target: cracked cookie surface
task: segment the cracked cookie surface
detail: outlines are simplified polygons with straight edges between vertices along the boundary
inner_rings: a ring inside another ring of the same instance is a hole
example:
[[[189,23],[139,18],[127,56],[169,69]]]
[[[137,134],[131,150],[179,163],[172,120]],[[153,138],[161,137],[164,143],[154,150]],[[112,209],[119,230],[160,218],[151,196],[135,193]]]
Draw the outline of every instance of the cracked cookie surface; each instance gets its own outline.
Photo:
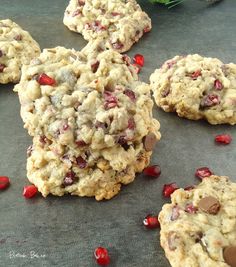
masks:
[[[63,23],[71,30],[82,34],[87,41],[98,39],[96,38],[104,39],[106,47],[114,49],[121,53],[129,50],[133,44],[141,38],[143,34],[151,30],[151,20],[146,13],[142,11],[140,7],[135,0],[80,0],[82,1],[75,0],[71,0],[67,8],[66,7]]]
[[[32,38],[28,32],[23,30],[19,25],[8,19],[4,20],[0,20],[0,83],[4,84],[11,82],[15,83],[20,80],[21,70],[23,64],[29,64],[31,59],[39,55],[40,53],[40,48],[36,41]]]
[[[29,65],[24,67],[21,81],[15,88],[19,95],[21,106],[21,116],[30,135],[34,137],[32,156],[28,160],[28,177],[39,189],[45,197],[48,193],[60,195],[67,193],[90,196],[95,195],[96,199],[109,198],[118,193],[121,183],[125,184],[133,181],[136,172],[140,172],[147,165],[156,141],[160,139],[159,122],[152,117],[153,102],[150,97],[150,88],[147,84],[140,82],[127,56],[123,56],[113,50],[106,50],[104,46],[94,42],[89,44],[80,52],[59,47],[52,49],[44,50],[42,54]],[[63,181],[72,170],[74,183],[63,188]],[[53,156],[50,161],[48,155]]]
[[[236,250],[236,183],[230,182],[228,177],[214,175],[203,179],[200,184],[190,191],[182,189],[176,190],[171,196],[171,204],[165,204],[162,209],[159,215],[159,219],[161,226],[161,230],[160,234],[161,244],[170,263],[174,267],[234,267],[236,263],[236,258],[231,252]]]
[[[236,123],[236,65],[232,63],[228,64],[221,63],[220,59],[203,57],[197,54],[185,56],[177,56],[165,62],[161,68],[156,70],[150,77],[151,87],[152,88],[156,104],[167,112],[176,112],[179,116],[194,120],[205,119],[212,124],[222,124],[227,123],[233,125]]]

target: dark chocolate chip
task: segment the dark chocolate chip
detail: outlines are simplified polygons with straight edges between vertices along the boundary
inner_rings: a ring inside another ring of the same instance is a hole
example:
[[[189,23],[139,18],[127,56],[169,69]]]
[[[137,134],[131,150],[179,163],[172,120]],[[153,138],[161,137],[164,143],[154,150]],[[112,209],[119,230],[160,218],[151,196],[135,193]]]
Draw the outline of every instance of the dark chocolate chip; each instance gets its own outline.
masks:
[[[223,256],[225,261],[228,265],[232,267],[236,267],[236,246],[230,246],[226,247],[223,251]]]
[[[151,132],[149,133],[143,138],[143,142],[145,150],[148,151],[152,151],[157,141],[156,136],[154,133]]]

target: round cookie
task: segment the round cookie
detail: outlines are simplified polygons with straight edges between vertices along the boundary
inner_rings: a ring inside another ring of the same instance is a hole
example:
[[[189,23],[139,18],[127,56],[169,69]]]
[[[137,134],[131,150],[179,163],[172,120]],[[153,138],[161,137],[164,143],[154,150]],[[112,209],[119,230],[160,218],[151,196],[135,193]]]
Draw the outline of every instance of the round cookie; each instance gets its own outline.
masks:
[[[82,34],[85,39],[89,41],[101,38],[105,40],[106,47],[114,49],[120,52],[124,52],[130,49],[132,45],[140,39],[144,33],[151,30],[151,20],[146,13],[142,11],[140,7],[135,0],[117,0],[113,1],[103,0],[71,0],[67,8],[66,7],[63,23],[71,30]]]
[[[157,105],[167,112],[176,112],[179,116],[194,120],[205,119],[212,124],[220,124],[227,123],[233,125],[236,123],[236,64],[224,64],[219,60],[215,58],[208,58],[195,54],[184,57],[178,56],[165,62],[161,68],[156,70],[150,77],[151,87],[153,91],[155,100]]]
[[[236,267],[235,251],[236,247],[236,183],[230,182],[228,177],[214,175],[203,179],[200,184],[191,190],[177,189],[171,196],[171,204],[165,204],[162,209],[159,215],[159,219],[161,227],[160,237],[162,246],[169,261],[172,267],[224,267]]]
[[[90,43],[83,51],[78,52],[60,47],[46,50],[28,66],[24,66],[21,80],[14,90],[18,92],[21,105],[21,116],[30,135],[34,137],[32,156],[28,160],[27,167],[29,180],[37,186],[44,196],[50,193],[57,195],[61,195],[65,193],[70,193],[82,196],[94,196],[99,200],[103,198],[108,199],[118,193],[121,183],[128,183],[134,180],[135,172],[140,172],[147,165],[156,141],[160,139],[159,122],[152,117],[153,102],[150,97],[150,88],[147,84],[140,82],[127,56],[123,56],[113,50],[104,50],[102,43]],[[67,179],[67,174],[73,172],[74,183],[63,188],[64,179]]]
[[[0,84],[3,84],[11,82],[15,83],[19,81],[21,74],[21,68],[23,64],[29,64],[30,60],[36,56],[40,55],[40,48],[36,41],[32,38],[28,32],[23,30],[19,25],[8,19],[4,20],[0,20]]]

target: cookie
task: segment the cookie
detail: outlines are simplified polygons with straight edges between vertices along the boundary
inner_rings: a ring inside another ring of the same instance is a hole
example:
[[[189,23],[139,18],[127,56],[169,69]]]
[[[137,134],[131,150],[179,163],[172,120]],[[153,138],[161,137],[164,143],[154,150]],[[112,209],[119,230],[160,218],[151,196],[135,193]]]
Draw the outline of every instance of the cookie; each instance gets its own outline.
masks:
[[[29,180],[37,186],[44,196],[50,193],[57,195],[68,193],[76,194],[82,196],[90,196],[95,195],[96,199],[109,198],[118,193],[121,184],[133,181],[136,172],[140,172],[147,165],[156,142],[160,139],[159,122],[152,117],[152,111],[153,103],[150,97],[150,88],[147,84],[140,82],[127,56],[123,56],[114,50],[106,50],[101,43],[90,43],[80,52],[59,47],[46,50],[28,66],[24,66],[21,81],[15,88],[19,95],[21,106],[21,116],[30,135],[34,137],[34,151],[27,164]],[[66,174],[75,172],[75,184],[62,188]],[[36,164],[41,157],[46,167]],[[51,159],[46,155],[51,154],[53,150],[55,159]],[[63,158],[70,164],[65,166]]]
[[[235,255],[236,249],[236,183],[231,182],[228,177],[222,176],[216,176],[214,175],[203,179],[200,184],[191,190],[177,189],[171,196],[171,204],[165,204],[162,209],[159,215],[159,219],[161,226],[161,231],[160,233],[161,245],[172,267],[188,267],[192,266],[197,267],[231,267],[236,267],[236,259]]]
[[[179,116],[194,120],[205,119],[212,124],[229,124],[234,125],[236,122],[236,65],[232,63],[230,64],[224,64],[219,59],[203,57],[197,54],[185,56],[177,56],[165,62],[161,68],[156,70],[150,77],[151,87],[153,91],[156,104],[167,112],[176,112]]]
[[[71,0],[65,11],[63,23],[72,31],[81,33],[86,40],[95,40],[99,38],[104,39],[106,47],[114,49],[119,52],[124,52],[129,50],[133,44],[141,38],[143,34],[151,30],[151,20],[146,13],[142,11],[140,7],[135,0],[115,0],[111,1],[107,0]]]
[[[23,30],[19,25],[8,19],[4,20],[0,20],[0,83],[5,84],[11,82],[15,83],[20,80],[21,72],[22,65],[29,64],[30,60],[36,56],[40,55],[40,48],[36,41],[32,38],[28,32]]]

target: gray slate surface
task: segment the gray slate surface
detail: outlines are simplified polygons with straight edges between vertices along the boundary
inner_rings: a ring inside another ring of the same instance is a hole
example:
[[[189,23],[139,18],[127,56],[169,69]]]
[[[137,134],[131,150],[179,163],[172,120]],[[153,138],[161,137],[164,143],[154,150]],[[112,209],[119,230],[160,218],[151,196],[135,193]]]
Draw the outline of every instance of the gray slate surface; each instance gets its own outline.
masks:
[[[229,126],[212,126],[202,121],[190,121],[179,118],[174,114],[167,114],[155,107],[154,116],[160,120],[162,137],[161,141],[156,147],[151,163],[159,164],[162,168],[162,174],[158,180],[151,180],[139,175],[134,183],[124,187],[119,195],[110,201],[96,203],[94,199],[71,197],[49,197],[45,200],[41,196],[31,200],[25,200],[21,195],[23,186],[27,183],[25,167],[26,161],[26,150],[31,141],[26,132],[23,128],[19,113],[19,105],[17,95],[12,92],[13,85],[0,85],[0,149],[1,153],[0,168],[0,175],[6,175],[12,178],[12,186],[5,192],[0,192],[0,267],[19,267],[23,266],[36,267],[62,266],[71,267],[88,267],[98,266],[94,263],[93,254],[94,248],[100,245],[108,248],[112,257],[111,267],[168,267],[169,265],[159,244],[159,231],[147,231],[142,226],[142,220],[145,215],[151,212],[158,213],[162,206],[167,200],[162,197],[161,192],[163,184],[176,181],[181,187],[198,182],[194,175],[195,169],[200,166],[208,166],[217,174],[230,176],[235,182],[236,164],[236,134],[235,127]],[[160,66],[165,60],[178,54],[198,53],[208,56],[217,57],[226,62],[236,62],[236,15],[236,0],[225,0],[216,6],[208,7],[203,1],[189,0],[177,8],[170,10],[158,5],[153,6],[147,1],[139,1],[143,8],[152,17],[153,27],[152,33],[147,34],[128,54],[132,56],[136,53],[141,53],[145,56],[146,64],[140,76],[142,80],[147,81],[149,76],[155,68]],[[42,0],[38,1],[22,0],[0,0],[0,19],[11,18],[31,33],[34,38],[38,41],[42,48],[60,45],[70,48],[81,49],[86,43],[80,35],[70,32],[62,23],[63,12],[67,4],[66,0]],[[235,139],[230,146],[220,147],[214,144],[214,135],[225,132],[230,133]],[[38,254],[39,258],[35,257],[30,253]]]

